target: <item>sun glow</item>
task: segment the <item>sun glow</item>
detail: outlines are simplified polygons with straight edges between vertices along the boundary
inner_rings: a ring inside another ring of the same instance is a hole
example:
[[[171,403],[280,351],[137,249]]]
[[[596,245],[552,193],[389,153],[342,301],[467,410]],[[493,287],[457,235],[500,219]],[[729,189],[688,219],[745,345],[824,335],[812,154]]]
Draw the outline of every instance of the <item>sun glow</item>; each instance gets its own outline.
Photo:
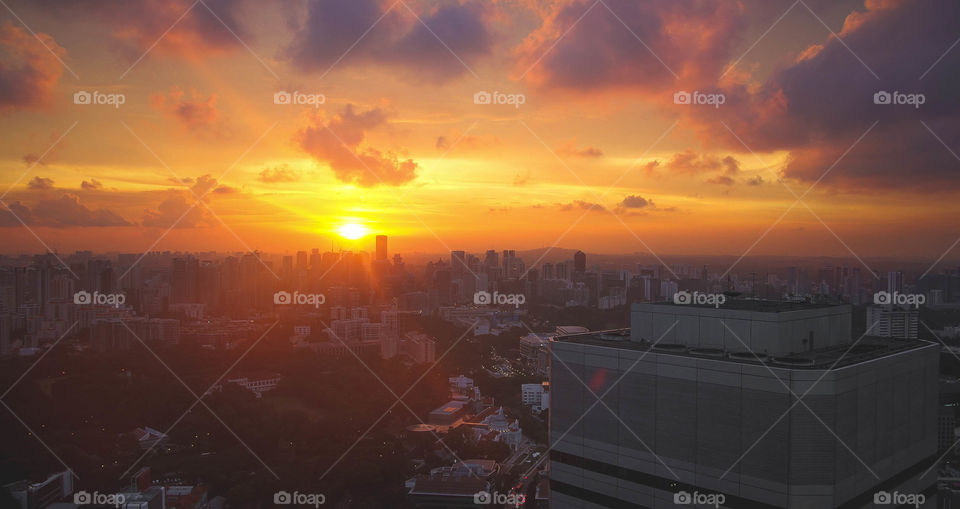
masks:
[[[352,240],[356,240],[361,238],[368,234],[369,230],[363,225],[355,223],[349,223],[339,226],[338,231],[339,235],[346,239]]]

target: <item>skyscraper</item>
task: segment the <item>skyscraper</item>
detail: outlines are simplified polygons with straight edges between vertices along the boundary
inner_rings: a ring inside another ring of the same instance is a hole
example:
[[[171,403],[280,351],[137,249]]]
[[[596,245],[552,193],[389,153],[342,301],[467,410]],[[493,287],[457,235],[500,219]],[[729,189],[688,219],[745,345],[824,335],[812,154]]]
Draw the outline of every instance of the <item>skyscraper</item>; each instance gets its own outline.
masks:
[[[937,485],[936,471],[924,476],[937,459],[938,345],[923,341],[865,337],[851,343],[851,306],[742,300],[716,305],[636,303],[631,308],[631,329],[558,336],[552,343],[550,433],[551,507],[667,507],[689,502],[692,495],[711,496],[720,508],[873,508],[874,497],[883,493],[925,493],[930,501]]]
[[[453,279],[461,277],[467,272],[466,255],[464,251],[451,251],[451,271]]]
[[[385,261],[388,259],[387,240],[387,235],[376,235],[376,261]]]
[[[576,273],[583,274],[586,269],[586,256],[583,252],[578,250],[574,255],[573,259],[574,261],[574,272]]]

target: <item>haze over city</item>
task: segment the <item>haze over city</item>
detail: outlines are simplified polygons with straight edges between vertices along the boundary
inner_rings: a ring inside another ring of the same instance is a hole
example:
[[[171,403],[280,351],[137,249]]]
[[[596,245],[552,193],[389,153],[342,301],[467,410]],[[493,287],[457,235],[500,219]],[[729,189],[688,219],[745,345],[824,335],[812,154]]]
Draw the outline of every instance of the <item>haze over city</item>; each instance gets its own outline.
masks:
[[[349,508],[814,508],[960,508],[960,201],[960,4],[954,0],[404,0],[0,0],[0,459],[0,509],[219,509],[299,506]]]

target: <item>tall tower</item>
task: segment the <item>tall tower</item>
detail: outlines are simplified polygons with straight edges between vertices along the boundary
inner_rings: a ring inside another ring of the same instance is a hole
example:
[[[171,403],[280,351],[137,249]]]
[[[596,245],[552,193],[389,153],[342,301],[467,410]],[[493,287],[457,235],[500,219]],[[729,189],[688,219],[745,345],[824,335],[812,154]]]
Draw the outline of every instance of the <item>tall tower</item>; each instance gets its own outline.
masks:
[[[586,256],[583,252],[578,250],[574,255],[574,272],[581,274],[585,272],[586,268]]]
[[[376,235],[376,260],[381,261],[386,261],[388,256],[387,243],[387,235]]]

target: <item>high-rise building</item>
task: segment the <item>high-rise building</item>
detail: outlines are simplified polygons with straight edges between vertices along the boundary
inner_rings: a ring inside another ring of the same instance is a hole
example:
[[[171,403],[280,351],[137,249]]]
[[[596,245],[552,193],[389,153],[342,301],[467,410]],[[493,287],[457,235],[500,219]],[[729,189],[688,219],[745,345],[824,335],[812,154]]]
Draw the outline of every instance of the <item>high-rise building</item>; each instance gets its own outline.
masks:
[[[307,269],[308,265],[308,256],[306,251],[298,251],[296,254],[296,268],[299,270],[303,270]]]
[[[937,460],[938,346],[926,341],[860,337],[852,354],[851,306],[728,299],[724,306],[643,302],[631,305],[631,329],[562,335],[552,342],[550,422],[550,485],[552,509],[591,507],[675,507],[673,502],[713,495],[718,508],[872,508],[877,492],[925,493],[930,500],[937,484],[937,475],[922,476]]]
[[[586,256],[583,252],[578,250],[573,256],[574,266],[574,272],[576,273],[583,274],[586,270]]]
[[[870,334],[883,337],[906,339],[917,339],[919,330],[919,310],[911,307],[902,307],[894,305],[873,305],[866,308],[866,326],[869,330]]]
[[[386,261],[388,258],[387,239],[387,235],[376,235],[376,260],[381,261]]]
[[[459,278],[467,273],[466,255],[464,251],[451,251],[451,273],[453,278]]]
[[[892,271],[887,273],[887,290],[891,295],[895,292],[901,292],[903,288],[903,273],[896,271]]]
[[[542,278],[545,280],[551,280],[555,278],[554,273],[554,264],[550,263],[544,263],[542,266]]]

